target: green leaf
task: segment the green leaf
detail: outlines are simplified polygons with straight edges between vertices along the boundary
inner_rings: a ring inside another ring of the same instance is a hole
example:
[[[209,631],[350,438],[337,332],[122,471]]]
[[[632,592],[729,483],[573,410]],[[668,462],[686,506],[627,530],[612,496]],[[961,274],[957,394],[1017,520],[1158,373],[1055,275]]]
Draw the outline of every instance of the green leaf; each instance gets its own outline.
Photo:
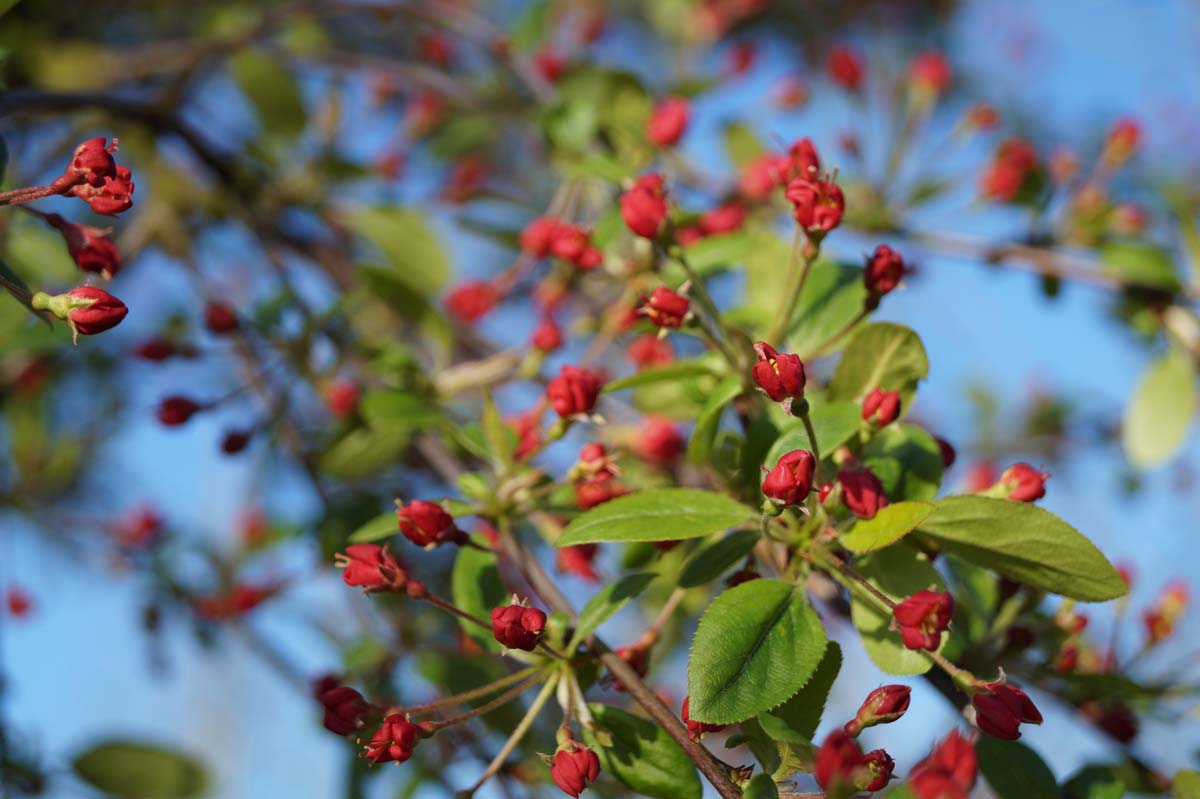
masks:
[[[1178,772],[1175,776],[1172,785],[1171,791],[1173,799],[1200,799],[1200,772],[1185,769]]]
[[[745,787],[743,791],[743,799],[779,799],[778,787],[770,775],[759,773],[753,777]]]
[[[708,461],[724,409],[731,401],[742,393],[742,385],[739,378],[731,376],[724,379],[709,397],[698,419],[687,448],[688,459],[695,463],[704,463]]]
[[[1067,799],[1122,799],[1126,793],[1126,788],[1116,772],[1116,768],[1092,765],[1084,767],[1066,781],[1062,787],[1062,795]],[[1200,799],[1200,792],[1193,797],[1186,797],[1186,799]]]
[[[1181,289],[1181,283],[1170,254],[1155,245],[1142,242],[1120,242],[1107,244],[1101,248],[1099,254],[1102,267],[1115,277],[1125,282],[1140,286],[1173,292]]]
[[[615,583],[606,586],[588,601],[579,614],[574,635],[567,647],[568,651],[573,650],[602,624],[632,599],[636,597],[658,576],[653,572],[639,572],[627,575]]]
[[[464,545],[457,550],[451,574],[451,595],[456,605],[463,610],[485,620],[489,619],[492,609],[505,603],[506,593],[498,570],[496,554]],[[498,651],[503,647],[487,630],[464,619],[458,618],[462,631],[488,649]],[[476,542],[486,546],[486,541],[481,537],[473,537]]]
[[[860,458],[882,482],[887,496],[893,502],[906,500],[931,501],[936,497],[941,485],[943,470],[940,448],[929,433],[915,425],[893,424],[878,431],[863,449]]]
[[[870,520],[858,520],[849,531],[841,536],[841,543],[848,549],[854,552],[864,553],[883,548],[897,541],[917,527],[933,512],[935,505],[925,502],[897,502],[884,507]]]
[[[396,462],[409,443],[411,431],[379,431],[362,428],[351,431],[321,456],[319,463],[321,471],[340,479],[349,480],[360,479],[371,475]]]
[[[761,536],[757,530],[737,530],[717,541],[700,548],[685,562],[678,580],[679,588],[690,588],[706,584],[716,578],[743,558],[755,547]]]
[[[860,267],[821,261],[811,268],[790,324],[788,341],[792,350],[804,354],[830,354],[845,345],[848,339],[844,337],[831,346],[827,344],[851,323],[862,310],[866,295]]]
[[[821,622],[808,603],[802,586],[775,580],[761,579],[744,583],[722,593],[704,613],[694,638],[688,664],[689,717],[704,722],[723,724],[738,722],[779,705],[797,693],[815,672],[826,647],[826,637]]]
[[[615,707],[592,703],[589,708],[597,724],[612,735],[612,746],[600,746],[593,732],[585,726],[582,731],[585,741],[594,748],[600,760],[602,771],[611,775],[635,792],[654,799],[701,799],[702,788],[695,766],[685,753],[663,728],[652,722]]]
[[[891,630],[892,617],[890,613],[882,609],[878,600],[865,598],[856,593],[852,595],[851,616],[871,660],[885,673],[897,675],[917,675],[927,672],[932,664],[926,654],[905,648],[898,632]],[[897,602],[919,591],[933,586],[938,590],[944,590],[943,580],[925,556],[904,541],[874,552],[856,561],[856,568],[875,587]],[[943,648],[949,636],[944,634],[942,642]]]
[[[576,517],[554,544],[559,547],[594,542],[652,542],[702,537],[731,528],[750,519],[755,514],[751,509],[721,494],[685,488],[663,488],[643,491],[610,500]]]
[[[1197,376],[1189,356],[1176,349],[1153,361],[1143,374],[1139,385],[1126,411],[1122,434],[1124,449],[1134,465],[1140,468],[1148,468],[1166,462],[1179,450],[1183,443],[1197,408],[1196,382]]]
[[[841,649],[837,643],[830,641],[815,672],[799,692],[786,702],[768,713],[759,713],[758,720],[764,731],[774,740],[789,743],[810,743],[820,722],[828,697],[842,664]]]
[[[835,449],[850,439],[859,428],[861,421],[861,409],[854,402],[838,402],[814,403],[810,408],[809,419],[812,424],[823,459],[833,453]],[[768,468],[772,467],[782,455],[797,449],[812,450],[805,428],[800,420],[796,420],[784,430],[772,446],[764,462]]]
[[[450,272],[450,265],[441,243],[429,226],[423,214],[407,208],[396,206],[361,206],[337,213],[339,221],[374,245],[387,260],[393,271],[395,277],[424,297],[431,297],[445,286]]]
[[[980,769],[999,799],[1058,799],[1059,792],[1055,776],[1039,755],[1026,745],[1016,741],[1005,741],[983,734],[976,742],[976,747]]]
[[[254,106],[262,129],[270,135],[293,138],[303,130],[307,117],[302,97],[295,79],[280,59],[255,50],[242,49],[229,59],[229,68],[240,89]]]
[[[506,466],[511,465],[518,442],[516,431],[504,422],[496,405],[490,391],[485,391],[481,427],[484,441],[486,442],[488,453],[492,458],[495,465],[499,467],[497,471],[503,471]]]
[[[109,740],[91,747],[73,760],[72,767],[78,777],[100,791],[118,799],[186,799],[199,796],[205,789],[207,778],[204,768],[199,762],[187,754],[150,744],[124,740]]]
[[[356,529],[347,539],[349,543],[360,543],[377,541],[391,537],[398,532],[398,521],[395,511],[376,516]]]
[[[704,237],[689,244],[683,249],[683,253],[693,271],[703,277],[744,262],[752,245],[752,237],[741,231]]]
[[[734,166],[739,170],[757,158],[765,152],[764,146],[755,132],[745,123],[737,121],[731,121],[723,125],[721,132],[726,154]]]
[[[435,406],[428,398],[410,392],[388,391],[377,390],[366,393],[360,402],[359,410],[365,420],[373,429],[382,431],[389,430],[411,433],[433,426],[442,419]]]
[[[836,369],[829,387],[830,399],[859,400],[873,389],[897,390],[901,392],[903,409],[907,411],[918,382],[928,376],[929,364],[925,350],[917,334],[907,327],[890,323],[875,323],[860,329],[848,345]]]
[[[712,363],[707,359],[682,359],[660,367],[643,370],[623,378],[611,381],[603,387],[604,393],[663,382],[671,382],[684,378],[710,375],[715,373]]]
[[[946,551],[1038,589],[1084,601],[1106,601],[1126,594],[1126,585],[1111,564],[1091,542],[1054,514],[1035,505],[1003,499],[969,495],[948,497],[939,501],[933,514],[921,525],[920,532],[935,540]]]

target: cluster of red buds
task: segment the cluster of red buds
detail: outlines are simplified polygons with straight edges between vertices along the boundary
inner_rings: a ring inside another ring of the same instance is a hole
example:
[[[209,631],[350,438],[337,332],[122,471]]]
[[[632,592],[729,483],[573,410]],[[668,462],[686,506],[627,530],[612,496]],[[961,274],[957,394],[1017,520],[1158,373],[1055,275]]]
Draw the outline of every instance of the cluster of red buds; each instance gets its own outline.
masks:
[[[542,258],[551,256],[567,261],[584,270],[594,269],[602,263],[603,256],[600,250],[592,244],[590,232],[585,228],[550,217],[544,216],[532,220],[522,231],[519,238],[519,245],[523,253],[534,258]]]

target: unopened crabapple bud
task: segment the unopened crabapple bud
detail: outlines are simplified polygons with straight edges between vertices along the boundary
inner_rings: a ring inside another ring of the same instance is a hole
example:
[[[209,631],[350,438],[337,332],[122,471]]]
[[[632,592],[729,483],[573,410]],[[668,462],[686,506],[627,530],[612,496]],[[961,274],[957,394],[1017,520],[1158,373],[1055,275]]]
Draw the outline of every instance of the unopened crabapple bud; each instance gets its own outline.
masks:
[[[891,723],[902,717],[909,707],[911,687],[903,685],[887,685],[876,689],[867,696],[858,710],[854,719],[844,725],[845,731],[856,737],[865,728],[881,724]]]
[[[687,727],[689,738],[693,741],[698,742],[706,732],[718,732],[725,729],[727,725],[701,722],[690,719],[689,714],[690,696],[685,696],[681,709],[681,719]]]
[[[858,92],[862,87],[864,76],[864,69],[861,59],[857,53],[848,47],[844,46],[835,46],[830,49],[826,61],[826,71],[831,80],[845,89],[852,92]]]
[[[806,376],[803,363],[798,355],[778,352],[765,342],[758,342],[753,346],[759,358],[752,368],[752,376],[756,383],[772,401],[781,402],[790,399],[798,399],[803,397],[806,383]]]
[[[665,148],[674,146],[682,137],[688,126],[691,110],[689,101],[681,96],[670,96],[660,101],[655,107],[647,123],[646,129],[647,137],[656,147]]]
[[[210,332],[218,335],[229,333],[237,329],[239,325],[237,314],[229,305],[216,301],[211,301],[206,304],[204,311],[204,321],[206,329]]]
[[[570,365],[565,365],[560,369],[560,374],[547,385],[546,396],[555,412],[563,419],[579,416],[586,416],[592,412],[604,383],[598,373]]]
[[[643,302],[639,310],[651,323],[660,328],[680,328],[689,314],[690,304],[687,298],[664,286],[656,288]]]
[[[550,769],[551,776],[556,785],[569,796],[577,798],[599,776],[600,766],[598,755],[589,748],[574,741],[568,741],[556,751]]]
[[[795,506],[802,505],[810,492],[816,464],[813,454],[806,450],[795,450],[781,456],[774,468],[769,471],[762,484],[762,491],[766,497],[777,504]]]
[[[519,604],[512,604],[494,608],[491,612],[493,634],[496,640],[507,648],[533,652],[545,629],[547,617],[544,611]]]
[[[909,596],[893,608],[893,615],[906,649],[935,651],[940,647],[942,634],[949,625],[953,614],[954,604],[952,595],[947,592],[940,592],[926,589]]]
[[[1043,719],[1035,705],[1023,691],[1006,683],[988,683],[983,689],[972,696],[972,703],[976,712],[976,722],[980,729],[992,736],[1006,740],[1017,740],[1020,736],[1019,725],[1022,723],[1041,724]]]
[[[899,391],[884,391],[879,388],[874,388],[863,400],[861,415],[864,421],[871,422],[880,428],[889,425],[899,417],[901,406],[901,400]]]
[[[410,541],[418,546],[430,549],[444,543],[464,544],[468,538],[466,534],[458,528],[454,519],[440,504],[423,500],[415,500],[405,504],[398,503],[397,515],[400,532]]]
[[[164,398],[160,403],[157,413],[157,417],[160,423],[169,427],[184,425],[194,414],[203,409],[201,405],[186,397],[176,395]]]
[[[787,186],[786,197],[793,206],[793,215],[796,221],[809,237],[815,239],[822,237],[838,226],[842,220],[845,208],[845,200],[841,188],[834,182],[799,177],[793,180]]]
[[[30,303],[36,310],[47,310],[60,319],[67,321],[75,334],[94,335],[108,330],[119,324],[128,313],[127,307],[117,298],[105,291],[92,286],[81,286],[63,294],[54,295],[38,292],[32,295]]]
[[[631,189],[622,195],[619,202],[621,215],[627,226],[636,235],[646,238],[655,238],[663,227],[667,219],[668,209],[663,177],[657,174],[650,174],[637,179]]]
[[[863,519],[872,519],[880,509],[888,505],[889,501],[881,482],[868,468],[846,468],[839,472],[837,481],[841,488],[843,501],[848,509],[856,516]]]

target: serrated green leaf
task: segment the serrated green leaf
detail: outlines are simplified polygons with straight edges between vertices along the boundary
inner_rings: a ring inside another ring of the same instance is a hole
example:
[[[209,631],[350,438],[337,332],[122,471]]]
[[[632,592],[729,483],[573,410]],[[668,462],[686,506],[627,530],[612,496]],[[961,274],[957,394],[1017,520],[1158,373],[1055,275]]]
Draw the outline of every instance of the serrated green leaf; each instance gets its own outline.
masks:
[[[821,622],[808,603],[802,586],[775,580],[761,579],[744,583],[722,593],[704,613],[694,638],[688,664],[689,716],[696,720],[720,724],[735,723],[776,707],[795,695],[812,676],[825,650],[826,636]]]
[[[347,539],[349,543],[358,543],[373,542],[388,538],[398,533],[398,520],[395,512],[389,512],[375,517],[362,525],[351,534]]]
[[[496,556],[493,552],[464,546],[457,550],[451,574],[451,594],[456,605],[461,609],[479,618],[489,620],[492,609],[505,603],[506,593],[499,573]],[[458,619],[463,632],[489,650],[498,651],[503,647],[488,631],[464,619]],[[477,535],[474,540],[482,546],[486,546],[486,540]]]
[[[1196,372],[1189,356],[1174,348],[1168,353],[1152,362],[1141,377],[1138,387],[1126,411],[1122,433],[1122,439],[1125,451],[1135,466],[1146,469],[1168,461],[1183,444],[1197,408]]]
[[[685,488],[663,488],[643,491],[610,500],[578,516],[570,523],[555,543],[557,547],[596,542],[651,542],[702,537],[731,528],[750,519],[754,512],[749,508],[721,494]]]
[[[810,743],[820,722],[830,692],[842,665],[842,656],[840,647],[836,642],[830,641],[813,675],[797,694],[783,704],[769,712],[759,714],[758,721],[766,733],[774,740],[789,743]]]
[[[829,387],[829,398],[858,401],[874,388],[901,391],[903,411],[908,411],[917,383],[928,375],[929,365],[925,350],[917,334],[907,327],[890,323],[876,323],[860,329],[849,343],[836,369]]]
[[[685,562],[678,580],[679,587],[690,588],[706,584],[719,576],[750,553],[761,537],[757,530],[737,530],[717,541],[700,548]]]
[[[204,767],[194,758],[184,753],[152,744],[123,740],[111,740],[95,745],[74,758],[72,767],[76,775],[91,786],[116,799],[186,799],[199,796],[205,789],[207,778]]]
[[[1003,499],[969,495],[948,497],[939,501],[934,512],[920,527],[920,533],[932,539],[945,550],[964,559],[1041,590],[1084,601],[1103,601],[1123,596],[1128,589],[1113,566],[1091,542],[1053,513],[1032,504]]]
[[[695,463],[704,463],[708,461],[724,410],[731,401],[742,393],[741,379],[731,376],[724,379],[711,394],[701,412],[688,444],[687,453],[689,460]]]
[[[936,441],[928,432],[914,425],[893,424],[881,430],[863,447],[860,458],[880,480],[889,499],[894,502],[907,500],[927,502],[935,499],[941,486],[943,467],[940,450]]]
[[[864,553],[883,548],[899,540],[921,524],[933,512],[935,505],[927,502],[897,502],[881,508],[871,520],[858,520],[850,530],[841,536],[841,543],[848,549],[854,552]]]
[[[588,601],[579,614],[574,634],[567,648],[571,652],[610,617],[617,612],[632,599],[637,597],[658,575],[650,572],[640,572],[625,576],[616,582],[604,587]]]
[[[1054,775],[1039,755],[1027,746],[1017,741],[1005,741],[983,734],[976,742],[976,748],[980,770],[1000,799],[1059,799],[1059,791]]]
[[[885,611],[877,600],[868,599],[856,593],[852,595],[851,616],[871,660],[885,673],[897,675],[914,675],[926,673],[933,665],[926,654],[905,648],[899,634],[891,629],[892,617],[890,612]],[[899,542],[894,545],[874,552],[856,561],[857,570],[876,587],[894,601],[899,601],[921,590],[933,587],[937,590],[944,590],[944,582],[925,556],[905,542]],[[944,648],[949,636],[945,634],[941,643]]]
[[[600,760],[602,771],[611,775],[635,792],[654,799],[701,799],[702,788],[695,766],[686,754],[661,726],[615,707],[592,703],[589,708],[597,724],[612,735],[612,746],[600,746],[594,733],[585,726],[582,731],[585,741],[594,748]]]

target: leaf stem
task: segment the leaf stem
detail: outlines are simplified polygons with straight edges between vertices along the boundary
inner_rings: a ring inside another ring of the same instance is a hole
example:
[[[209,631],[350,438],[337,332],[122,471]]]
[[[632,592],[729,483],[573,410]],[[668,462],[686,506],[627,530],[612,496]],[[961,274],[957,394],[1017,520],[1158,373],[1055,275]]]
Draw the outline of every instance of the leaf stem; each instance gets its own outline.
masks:
[[[474,784],[462,792],[462,797],[471,797],[489,779],[496,774],[530,728],[538,715],[555,690],[559,675],[555,672],[546,682],[526,713],[500,750]]]
[[[549,679],[546,673],[538,673],[484,704],[458,716],[430,723],[433,730],[443,729],[469,720],[492,711],[515,699],[537,682]]]
[[[810,242],[804,236],[801,228],[797,226],[794,235],[790,254],[788,271],[785,285],[790,287],[769,331],[767,341],[772,343],[780,342],[786,334],[811,268],[819,252],[819,247],[810,247]]]
[[[391,710],[388,712],[418,715],[451,705],[464,703],[487,695],[527,678],[543,667],[539,665],[527,667],[488,684],[425,704]]]

